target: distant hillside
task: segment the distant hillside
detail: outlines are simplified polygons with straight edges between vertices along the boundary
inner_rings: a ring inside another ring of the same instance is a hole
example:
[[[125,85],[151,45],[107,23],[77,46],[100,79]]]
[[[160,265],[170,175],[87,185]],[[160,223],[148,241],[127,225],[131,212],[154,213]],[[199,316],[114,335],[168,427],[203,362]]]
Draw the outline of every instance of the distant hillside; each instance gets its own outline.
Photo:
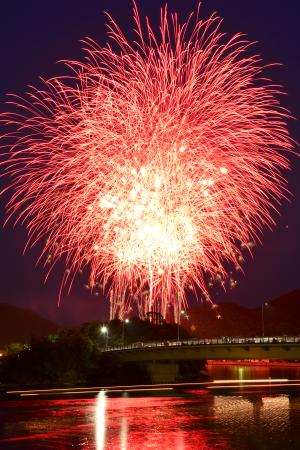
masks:
[[[224,302],[219,305],[217,309],[212,309],[211,306],[205,303],[191,309],[188,313],[189,317],[188,320],[182,319],[181,324],[187,330],[191,336],[202,338],[208,338],[226,336],[243,336],[245,337],[262,335],[262,320],[261,307],[252,309],[244,307],[234,303]],[[60,327],[49,320],[43,318],[31,311],[8,304],[0,303],[0,346],[12,342],[29,342],[31,337],[41,337],[55,332]],[[300,289],[273,300],[264,306],[264,328],[265,336],[284,335],[300,335]],[[217,318],[218,314],[221,318]]]
[[[195,337],[205,338],[227,336],[262,336],[262,312],[261,307],[251,309],[229,302],[225,302],[220,304],[217,310],[212,310],[211,306],[207,304],[203,304],[197,307],[193,308],[189,311],[189,320],[182,320],[182,325]],[[283,335],[300,335],[300,290],[297,290],[273,300],[264,306],[264,330],[266,336]],[[217,318],[218,313],[222,318]]]
[[[37,314],[29,310],[21,308],[5,303],[0,303],[0,345],[2,345],[13,342],[29,342],[31,337],[41,337],[55,332],[59,327],[51,321],[43,318]]]

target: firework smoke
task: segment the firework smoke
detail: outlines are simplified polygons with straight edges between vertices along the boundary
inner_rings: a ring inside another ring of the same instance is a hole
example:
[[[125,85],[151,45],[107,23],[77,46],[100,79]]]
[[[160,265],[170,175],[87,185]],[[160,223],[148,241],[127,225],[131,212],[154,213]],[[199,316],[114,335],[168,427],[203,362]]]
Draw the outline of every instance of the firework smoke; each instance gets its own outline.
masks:
[[[87,266],[90,272],[89,286],[99,283],[110,288],[112,314],[124,315],[134,303],[142,316],[146,311],[157,310],[166,317],[169,305],[173,305],[175,314],[186,305],[186,289],[200,290],[207,294],[206,278],[225,277],[227,264],[240,265],[239,247],[250,248],[247,243],[258,240],[264,225],[273,226],[272,214],[285,194],[285,182],[281,171],[289,166],[284,152],[292,148],[286,125],[288,112],[281,107],[276,97],[281,90],[262,77],[262,62],[258,56],[249,56],[249,44],[240,33],[228,40],[219,30],[221,20],[214,15],[207,20],[201,20],[198,13],[181,26],[176,15],[169,16],[165,7],[161,12],[160,36],[156,36],[148,22],[144,27],[134,6],[137,41],[131,45],[113,20],[108,21],[109,34],[112,45],[101,48],[89,38],[85,40],[85,62],[65,62],[72,71],[72,76],[45,81],[42,89],[32,88],[25,99],[16,98],[17,112],[3,115],[2,119],[16,130],[5,136],[11,139],[11,151],[4,164],[12,179],[11,188],[13,192],[8,207],[8,218],[26,224],[29,247],[42,239],[45,243],[41,258],[51,262],[50,269],[62,257],[67,267],[61,287],[71,286],[76,274]]]

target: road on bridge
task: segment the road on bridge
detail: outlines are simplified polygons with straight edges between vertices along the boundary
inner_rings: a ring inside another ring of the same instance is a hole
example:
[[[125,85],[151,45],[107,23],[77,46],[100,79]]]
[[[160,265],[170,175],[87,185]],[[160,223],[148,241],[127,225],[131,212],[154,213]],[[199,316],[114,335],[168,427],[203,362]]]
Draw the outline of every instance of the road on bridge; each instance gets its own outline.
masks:
[[[276,336],[272,337],[234,338],[202,339],[195,339],[154,342],[139,342],[125,346],[111,347],[104,348],[102,351],[117,354],[121,361],[172,361],[214,359],[231,359],[235,360],[246,359],[294,360],[300,360],[300,337]]]

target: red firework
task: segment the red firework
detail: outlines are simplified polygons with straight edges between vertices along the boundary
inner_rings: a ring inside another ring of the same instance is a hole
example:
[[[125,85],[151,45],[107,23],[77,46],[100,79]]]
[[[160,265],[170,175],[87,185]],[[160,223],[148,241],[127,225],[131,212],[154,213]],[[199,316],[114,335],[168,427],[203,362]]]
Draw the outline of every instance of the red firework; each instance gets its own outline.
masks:
[[[292,148],[286,125],[288,112],[281,107],[276,97],[281,90],[262,77],[262,64],[259,56],[249,56],[249,43],[239,33],[227,41],[219,29],[221,20],[214,14],[207,20],[201,20],[198,13],[192,26],[192,16],[181,26],[176,14],[169,17],[166,6],[161,12],[160,35],[156,37],[147,20],[144,29],[134,5],[134,16],[138,41],[130,45],[114,20],[109,21],[109,36],[119,48],[115,52],[110,45],[102,48],[89,38],[85,42],[86,62],[65,62],[74,71],[72,76],[45,81],[43,89],[32,89],[26,98],[15,100],[19,112],[5,114],[2,119],[16,130],[8,135],[12,140],[10,156],[4,164],[12,179],[13,194],[8,205],[8,217],[26,223],[29,247],[42,239],[46,242],[41,256],[51,261],[51,267],[61,258],[65,259],[67,268],[61,285],[71,287],[75,275],[88,265],[90,272],[90,287],[100,282],[111,290],[111,313],[123,317],[133,304],[137,305],[141,315],[150,310],[160,311],[166,317],[169,304],[173,304],[175,316],[182,307],[186,307],[185,290],[198,288],[207,294],[206,277],[226,276],[225,266],[229,263],[239,266],[240,255],[239,246],[249,248],[249,242],[258,239],[264,225],[273,226],[272,212],[285,194],[285,182],[281,171],[289,166],[284,152]]]

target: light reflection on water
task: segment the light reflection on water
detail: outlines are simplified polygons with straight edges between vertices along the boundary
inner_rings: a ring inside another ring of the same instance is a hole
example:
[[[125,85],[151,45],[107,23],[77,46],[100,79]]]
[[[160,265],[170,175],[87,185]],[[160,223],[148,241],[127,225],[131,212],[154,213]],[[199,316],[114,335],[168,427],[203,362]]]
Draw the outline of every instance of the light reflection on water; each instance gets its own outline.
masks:
[[[231,365],[213,364],[208,366],[208,372],[211,378],[215,380],[222,379],[260,379],[277,378],[300,379],[300,365],[296,366],[281,366],[263,365],[259,366],[249,365]]]
[[[184,450],[235,449],[239,450],[284,449],[300,449],[300,392],[281,393],[271,388],[264,391],[243,390],[212,393],[204,390],[192,393],[180,392],[169,395],[153,396],[149,395],[136,397],[126,393],[119,397],[109,397],[101,391],[96,398],[86,399],[30,400],[0,401],[0,448],[6,450],[57,450],[73,449],[96,450],[141,450],[145,449]],[[261,377],[261,370],[256,377]]]
[[[107,400],[104,391],[101,391],[97,396],[96,404],[95,423],[95,436],[96,446],[97,450],[103,450],[105,447],[105,443],[106,421],[106,402]]]
[[[128,432],[128,420],[126,414],[125,407],[121,418],[120,435],[120,439],[121,447],[120,445],[121,450],[127,450]],[[124,398],[128,398],[128,394],[127,393],[123,393],[122,397]]]

